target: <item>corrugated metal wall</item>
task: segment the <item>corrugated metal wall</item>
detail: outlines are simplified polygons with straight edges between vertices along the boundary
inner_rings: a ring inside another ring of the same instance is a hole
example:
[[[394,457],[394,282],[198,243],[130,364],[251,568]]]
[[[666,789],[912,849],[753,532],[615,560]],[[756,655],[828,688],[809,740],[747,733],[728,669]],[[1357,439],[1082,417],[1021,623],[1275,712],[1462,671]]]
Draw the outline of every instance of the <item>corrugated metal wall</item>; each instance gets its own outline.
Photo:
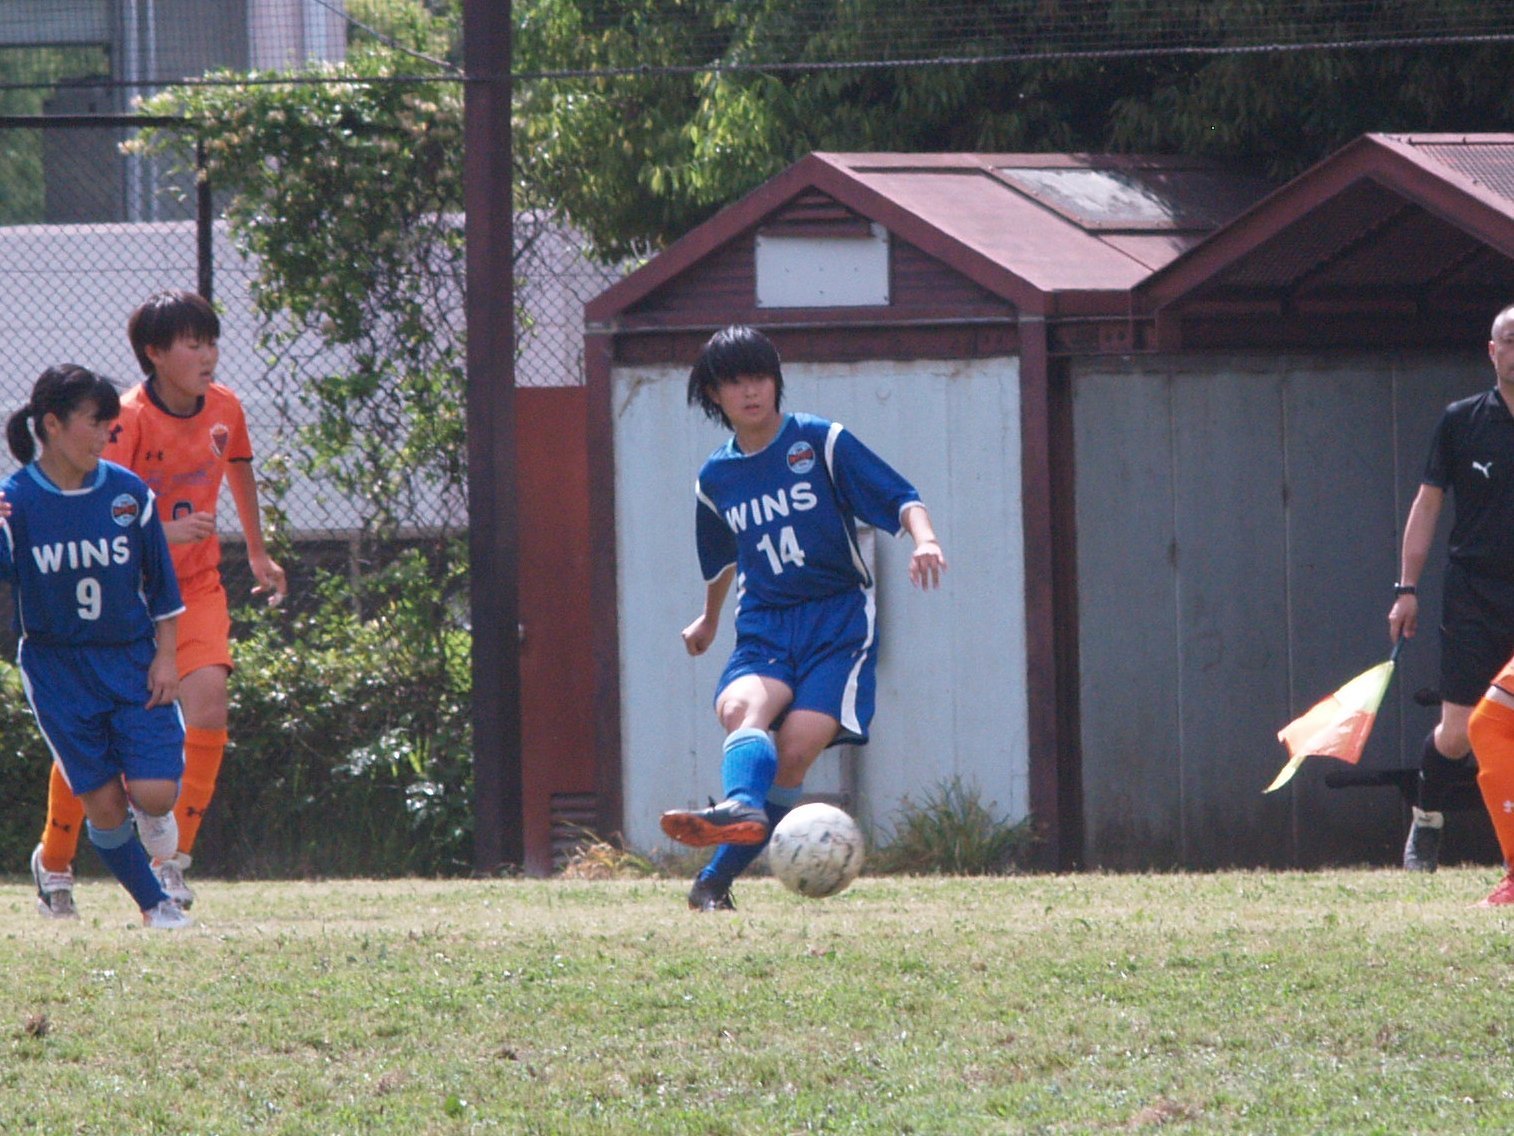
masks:
[[[1018,819],[1028,811],[1023,556],[1020,493],[1018,361],[1001,358],[975,361],[807,365],[785,362],[786,409],[813,411],[844,424],[918,486],[942,537],[950,565],[943,591],[923,595],[907,583],[909,539],[876,541],[880,638],[878,709],[871,742],[856,761],[861,817],[887,825],[905,794],[918,798],[952,775],[977,785],[1003,815]],[[733,641],[728,600],[718,641],[702,659],[689,659],[678,633],[697,614],[704,595],[693,543],[693,483],[698,467],[724,436],[683,402],[687,369],[621,367],[613,374],[626,839],[647,849],[664,843],[656,819],[664,808],[703,803],[706,795],[719,793],[720,732],[711,708],[714,686]],[[831,791],[836,785],[838,761],[834,749],[819,761],[806,788]]]
[[[1329,789],[1323,775],[1338,762],[1308,761],[1289,789],[1261,796],[1285,757],[1274,735],[1283,724],[1388,653],[1386,625],[1402,524],[1422,471],[1433,427],[1444,405],[1491,383],[1489,363],[1475,346],[1464,355],[1240,356],[1081,361],[1074,364],[1081,736],[1087,864],[1123,868],[1397,862],[1406,820],[1401,797],[1389,789]],[[1416,765],[1420,743],[1437,712],[1412,703],[1412,692],[1437,682],[1440,578],[1444,557],[1444,526],[1421,589],[1424,615],[1419,636],[1409,645],[1362,765]],[[1448,837],[1475,846],[1478,817],[1448,825]]]

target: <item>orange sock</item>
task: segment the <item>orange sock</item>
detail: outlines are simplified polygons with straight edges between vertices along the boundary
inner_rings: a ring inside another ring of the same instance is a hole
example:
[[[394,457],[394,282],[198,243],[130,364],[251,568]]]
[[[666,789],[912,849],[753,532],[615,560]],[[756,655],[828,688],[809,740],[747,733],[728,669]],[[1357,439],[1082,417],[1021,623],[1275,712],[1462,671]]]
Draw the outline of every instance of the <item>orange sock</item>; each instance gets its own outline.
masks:
[[[51,767],[48,797],[48,812],[41,840],[42,847],[41,864],[47,871],[64,872],[70,870],[75,856],[85,817],[83,805],[69,787],[55,761]]]
[[[1479,768],[1478,783],[1506,862],[1514,867],[1514,708],[1484,699],[1478,703],[1470,719],[1469,732]]]
[[[228,737],[227,731],[188,727],[185,733],[185,771],[179,797],[174,810],[179,826],[179,852],[187,854],[191,851],[202,820],[213,796]]]

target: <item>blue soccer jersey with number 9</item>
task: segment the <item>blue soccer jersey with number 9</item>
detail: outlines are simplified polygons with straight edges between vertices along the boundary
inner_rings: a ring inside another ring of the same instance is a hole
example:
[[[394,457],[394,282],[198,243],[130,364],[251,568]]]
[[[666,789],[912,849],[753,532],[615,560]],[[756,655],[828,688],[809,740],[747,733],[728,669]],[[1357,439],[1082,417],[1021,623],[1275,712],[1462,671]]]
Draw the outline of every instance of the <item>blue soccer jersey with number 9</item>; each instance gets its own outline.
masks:
[[[22,638],[39,644],[71,647],[120,646],[155,637],[155,621],[177,614],[183,606],[163,530],[155,512],[153,494],[135,473],[103,460],[80,490],[59,490],[33,462],[9,477],[1,487],[13,513],[0,526],[0,571],[12,583],[15,599],[13,624]]]
[[[871,577],[858,547],[855,522],[859,519],[891,534],[899,532],[903,508],[920,500],[915,488],[841,425],[810,414],[787,414],[773,442],[755,454],[743,454],[732,437],[706,460],[697,478],[696,540],[702,575],[709,583],[734,562],[743,605],[786,606],[872,585]]]

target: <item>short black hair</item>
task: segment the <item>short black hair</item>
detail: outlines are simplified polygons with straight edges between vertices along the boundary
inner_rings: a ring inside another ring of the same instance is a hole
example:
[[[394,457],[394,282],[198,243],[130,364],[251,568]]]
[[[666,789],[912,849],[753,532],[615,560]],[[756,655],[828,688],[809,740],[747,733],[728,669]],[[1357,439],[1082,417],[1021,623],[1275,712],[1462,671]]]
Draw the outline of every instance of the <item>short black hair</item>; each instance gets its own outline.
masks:
[[[154,368],[146,352],[148,345],[166,352],[182,334],[213,340],[220,337],[220,320],[209,301],[194,292],[179,290],[167,290],[153,294],[132,312],[128,321],[128,337],[144,375],[153,376]]]
[[[730,422],[710,393],[717,384],[745,375],[772,375],[776,387],[775,408],[782,408],[783,382],[779,353],[770,340],[754,328],[738,325],[728,327],[714,334],[703,347],[690,372],[687,390],[688,405],[699,407],[708,418],[730,428]]]

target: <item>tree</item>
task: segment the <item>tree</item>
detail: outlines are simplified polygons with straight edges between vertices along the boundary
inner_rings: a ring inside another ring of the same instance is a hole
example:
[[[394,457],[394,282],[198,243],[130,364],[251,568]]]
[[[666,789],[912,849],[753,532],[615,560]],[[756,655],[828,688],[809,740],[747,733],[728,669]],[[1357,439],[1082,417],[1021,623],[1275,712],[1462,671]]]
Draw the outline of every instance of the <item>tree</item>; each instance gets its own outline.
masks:
[[[607,257],[621,255],[643,242],[664,244],[811,150],[984,151],[1102,151],[1194,154],[1219,158],[1276,178],[1290,177],[1364,131],[1502,130],[1514,125],[1514,95],[1505,78],[1513,51],[1504,45],[1250,51],[1238,54],[1120,54],[1155,47],[1223,47],[1417,36],[1473,25],[1481,8],[1474,0],[1360,4],[1315,0],[1282,6],[1249,0],[1095,3],[1083,0],[986,0],[976,5],[922,5],[905,0],[756,0],[736,6],[723,0],[515,0],[517,73],[575,72],[519,81],[517,136],[520,163]],[[958,60],[915,67],[831,66],[878,58]],[[1062,56],[1095,46],[1100,56]],[[1028,55],[999,63],[970,60]]]
[[[184,126],[144,130],[130,147],[191,163],[190,142],[197,140],[234,241],[258,269],[250,288],[271,378],[307,408],[293,442],[295,468],[339,488],[359,508],[366,572],[328,576],[286,624],[259,623],[238,646],[255,663],[233,676],[233,710],[244,749],[266,755],[243,785],[231,784],[233,803],[283,799],[283,810],[253,809],[269,845],[297,857],[312,841],[312,817],[365,832],[383,821],[388,847],[343,870],[435,870],[465,865],[469,818],[469,635],[459,616],[467,586],[463,246],[461,218],[462,88],[456,77],[418,58],[455,55],[456,19],[448,5],[407,0],[349,0],[349,11],[381,35],[358,37],[342,64],[321,64],[287,84],[270,75],[213,75],[219,84],[173,87],[143,103],[144,114],[178,117]],[[414,843],[394,836],[395,816],[408,821]]]

